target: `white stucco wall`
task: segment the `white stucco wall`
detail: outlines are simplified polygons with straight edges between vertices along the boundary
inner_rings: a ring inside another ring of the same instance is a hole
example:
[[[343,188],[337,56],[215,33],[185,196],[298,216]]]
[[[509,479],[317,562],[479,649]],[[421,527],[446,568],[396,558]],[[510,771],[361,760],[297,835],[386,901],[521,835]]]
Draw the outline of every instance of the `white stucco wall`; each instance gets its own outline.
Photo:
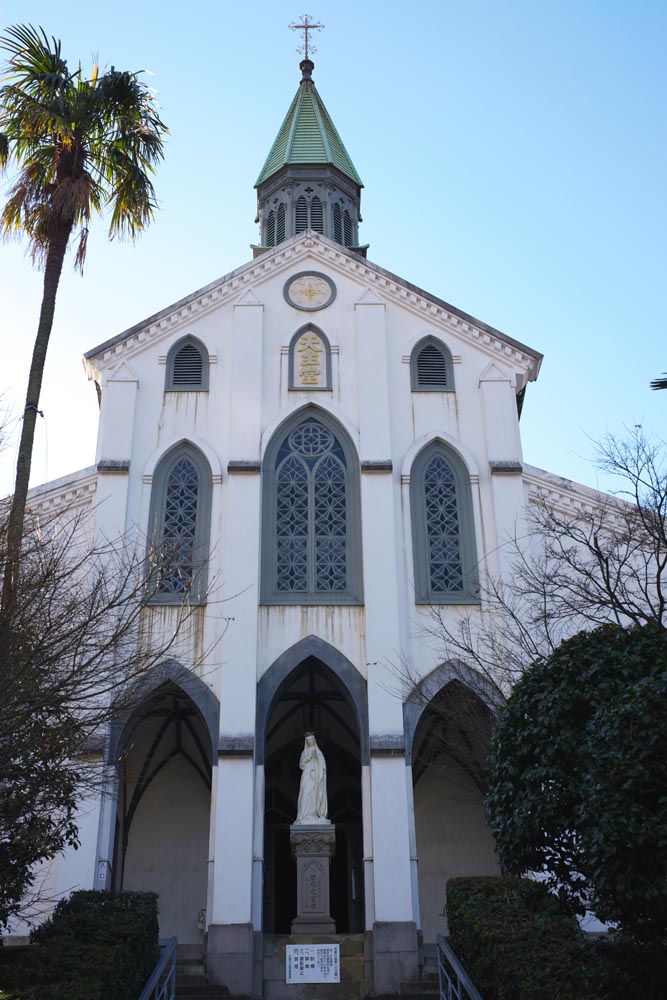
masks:
[[[197,925],[199,910],[206,909],[210,795],[199,777],[182,757],[176,757],[164,767],[142,796],[131,827],[125,863],[123,889],[159,892],[159,922],[161,936],[177,936],[180,943],[200,943],[204,937]]]

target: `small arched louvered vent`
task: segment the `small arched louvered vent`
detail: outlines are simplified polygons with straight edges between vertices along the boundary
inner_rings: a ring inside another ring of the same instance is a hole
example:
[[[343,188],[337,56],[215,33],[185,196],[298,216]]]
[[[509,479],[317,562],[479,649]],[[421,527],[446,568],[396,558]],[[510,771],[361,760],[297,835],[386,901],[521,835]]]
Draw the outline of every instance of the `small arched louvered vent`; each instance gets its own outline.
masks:
[[[315,231],[320,233],[324,232],[322,203],[318,197],[313,197],[311,204],[311,209],[310,213],[311,217],[311,228]]]
[[[304,232],[308,227],[308,216],[307,205],[305,197],[302,196],[297,200],[295,212],[295,232],[298,233]]]
[[[199,391],[208,389],[208,356],[202,345],[190,338],[176,343],[169,353],[167,361],[166,391]]]
[[[339,205],[335,204],[333,207],[333,237],[335,241],[342,244],[342,224],[341,211]]]
[[[265,245],[271,247],[275,246],[276,222],[275,213],[272,209],[268,215],[266,226]]]
[[[413,351],[411,360],[412,390],[435,391],[454,391],[453,370],[451,356],[445,346],[440,344],[430,337],[425,341],[420,342]]]
[[[349,213],[346,209],[343,214],[343,228],[344,244],[347,248],[352,246],[352,221]]]

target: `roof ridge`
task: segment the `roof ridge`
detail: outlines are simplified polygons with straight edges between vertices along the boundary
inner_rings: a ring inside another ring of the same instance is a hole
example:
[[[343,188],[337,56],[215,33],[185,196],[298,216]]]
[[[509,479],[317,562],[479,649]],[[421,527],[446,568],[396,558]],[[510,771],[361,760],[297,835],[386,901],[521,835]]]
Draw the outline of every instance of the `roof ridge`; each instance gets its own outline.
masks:
[[[310,94],[312,99],[320,133],[328,162],[333,163],[333,154],[329,143],[326,126],[323,117],[322,112],[323,104],[319,98],[319,94],[313,81],[307,81],[306,86],[310,85],[311,89],[315,92]]]

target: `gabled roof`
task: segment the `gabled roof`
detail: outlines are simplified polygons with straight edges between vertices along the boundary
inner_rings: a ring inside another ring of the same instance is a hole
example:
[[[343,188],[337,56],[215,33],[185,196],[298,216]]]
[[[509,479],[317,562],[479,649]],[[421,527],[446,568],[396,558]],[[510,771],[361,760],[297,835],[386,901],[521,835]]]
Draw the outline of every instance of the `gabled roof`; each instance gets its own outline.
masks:
[[[309,66],[305,70],[303,61],[304,76],[302,80],[255,185],[256,188],[286,165],[332,165],[359,186],[363,185],[325,106],[310,76]]]
[[[174,329],[187,328],[197,314],[208,313],[224,301],[236,298],[255,283],[268,279],[272,273],[292,272],[303,258],[314,258],[316,267],[330,269],[339,274],[345,273],[374,287],[376,293],[383,298],[413,309],[435,321],[453,325],[459,334],[476,343],[490,354],[517,361],[526,372],[529,380],[537,378],[542,358],[542,354],[413,284],[334,242],[321,234],[309,230],[294,236],[237,269],[185,297],[85,353],[84,359],[89,378],[95,378],[96,359],[108,367],[118,365],[122,353],[142,348],[153,338],[169,334]]]

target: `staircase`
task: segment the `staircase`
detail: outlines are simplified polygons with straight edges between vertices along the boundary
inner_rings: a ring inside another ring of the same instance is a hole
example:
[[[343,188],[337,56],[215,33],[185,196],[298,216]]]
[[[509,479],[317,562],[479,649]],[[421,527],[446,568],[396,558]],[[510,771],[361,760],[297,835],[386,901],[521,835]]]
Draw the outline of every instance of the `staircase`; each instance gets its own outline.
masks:
[[[179,945],[177,954],[175,1000],[230,1000],[230,995],[227,987],[210,984],[206,980],[203,947],[196,945]]]

